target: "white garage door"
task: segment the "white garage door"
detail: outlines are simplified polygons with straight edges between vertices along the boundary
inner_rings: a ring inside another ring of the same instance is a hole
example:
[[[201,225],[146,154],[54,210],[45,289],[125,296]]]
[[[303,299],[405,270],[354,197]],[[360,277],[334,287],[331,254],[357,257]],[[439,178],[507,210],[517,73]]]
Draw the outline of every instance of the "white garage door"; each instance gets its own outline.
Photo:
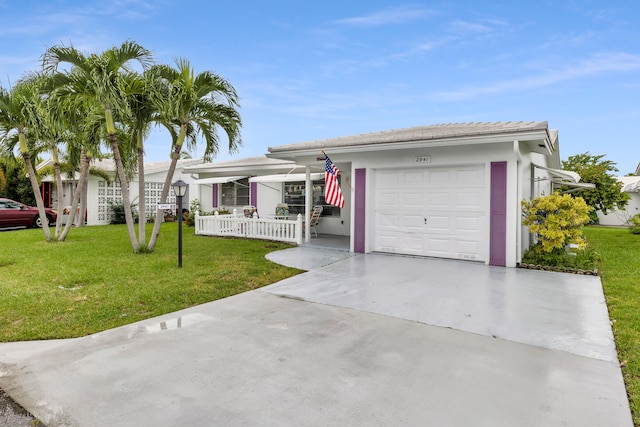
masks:
[[[483,164],[463,167],[377,170],[375,174],[375,231],[374,246],[376,251],[438,257],[484,261],[487,244],[484,245],[488,196],[485,190],[485,174]]]

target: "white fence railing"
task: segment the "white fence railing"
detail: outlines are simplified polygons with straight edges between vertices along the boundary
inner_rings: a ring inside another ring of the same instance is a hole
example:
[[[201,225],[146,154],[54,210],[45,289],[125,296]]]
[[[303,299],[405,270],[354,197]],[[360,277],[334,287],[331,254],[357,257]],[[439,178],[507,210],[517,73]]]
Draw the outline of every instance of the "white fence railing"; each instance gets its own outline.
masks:
[[[302,215],[299,214],[295,220],[271,218],[261,219],[254,213],[253,217],[246,217],[241,214],[237,214],[235,210],[233,214],[223,215],[218,214],[202,216],[196,214],[195,221],[195,234],[200,235],[240,237],[279,241],[293,243],[302,244]]]

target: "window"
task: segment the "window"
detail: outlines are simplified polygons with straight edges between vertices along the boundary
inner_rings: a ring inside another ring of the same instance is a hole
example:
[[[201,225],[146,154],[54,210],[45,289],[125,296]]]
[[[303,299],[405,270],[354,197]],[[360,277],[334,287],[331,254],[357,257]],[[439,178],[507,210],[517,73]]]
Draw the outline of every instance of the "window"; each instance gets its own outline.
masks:
[[[244,178],[236,181],[221,184],[221,206],[244,206],[249,205],[250,191],[248,178]]]
[[[0,209],[17,209],[17,210],[21,209],[21,205],[18,204],[14,202],[7,200],[5,201],[0,201]]]
[[[284,201],[289,207],[289,214],[304,214],[305,206],[305,182],[285,182],[284,187]],[[323,207],[322,217],[331,216],[340,216],[340,208],[338,207],[326,204],[324,197],[325,181],[323,180],[312,181],[312,206],[318,205]]]

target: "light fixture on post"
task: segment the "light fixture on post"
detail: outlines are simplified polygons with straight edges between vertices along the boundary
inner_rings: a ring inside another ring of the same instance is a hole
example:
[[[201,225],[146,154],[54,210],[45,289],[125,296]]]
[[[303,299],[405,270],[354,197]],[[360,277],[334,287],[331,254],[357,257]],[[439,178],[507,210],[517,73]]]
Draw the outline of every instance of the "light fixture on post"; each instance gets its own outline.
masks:
[[[176,203],[178,219],[178,267],[182,269],[182,224],[183,216],[182,201],[187,192],[188,184],[181,180],[178,180],[172,184],[172,188],[175,194],[176,198]]]

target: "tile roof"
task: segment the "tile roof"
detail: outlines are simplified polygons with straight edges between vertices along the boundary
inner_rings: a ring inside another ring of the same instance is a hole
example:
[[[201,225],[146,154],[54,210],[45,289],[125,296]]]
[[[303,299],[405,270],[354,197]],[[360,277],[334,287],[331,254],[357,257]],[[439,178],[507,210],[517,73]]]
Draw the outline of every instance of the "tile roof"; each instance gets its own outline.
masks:
[[[526,122],[520,121],[518,122],[477,122],[463,123],[441,124],[375,132],[350,136],[304,142],[278,146],[268,148],[270,153],[311,149],[319,147],[341,147],[409,142],[418,141],[438,140],[452,138],[503,134],[544,130],[548,132],[552,142],[557,135],[557,131],[549,131],[547,121],[532,121]]]

